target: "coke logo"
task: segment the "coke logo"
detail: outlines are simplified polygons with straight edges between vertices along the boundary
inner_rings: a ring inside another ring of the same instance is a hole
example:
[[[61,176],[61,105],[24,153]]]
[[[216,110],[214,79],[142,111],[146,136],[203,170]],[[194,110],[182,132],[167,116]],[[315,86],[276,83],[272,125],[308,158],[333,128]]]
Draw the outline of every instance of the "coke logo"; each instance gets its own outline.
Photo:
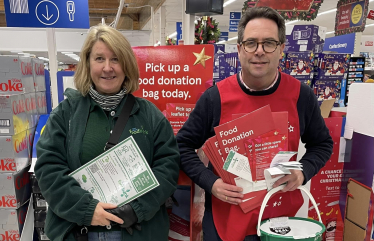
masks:
[[[15,233],[13,234],[7,231],[6,230],[4,234],[0,234],[0,241],[19,241],[19,237],[20,237],[18,233]]]
[[[35,66],[35,71],[36,75],[43,75],[43,76],[45,75],[44,70],[44,66],[43,64],[39,64],[35,63],[34,68]]]
[[[45,107],[47,106],[46,100],[45,96],[43,96],[42,101],[42,106]]]
[[[29,112],[32,110],[31,102],[30,98],[26,98],[25,101],[25,103],[26,111]]]
[[[37,104],[38,108],[42,108],[43,106],[43,102],[41,97],[39,95],[37,98]]]
[[[35,97],[31,97],[31,108],[32,110],[36,110],[37,109],[36,102],[36,101]]]
[[[21,62],[21,70],[23,75],[32,75],[32,67],[31,63],[29,63]]]
[[[16,179],[16,186],[17,190],[20,190],[21,189],[30,182],[29,174],[26,171],[22,176],[18,176]]]
[[[0,162],[0,170],[5,171],[16,171],[16,162],[15,164],[14,160],[11,162],[5,159],[1,159]]]
[[[30,132],[28,137],[30,145],[30,147],[32,142],[33,144],[33,134],[34,133]]]
[[[17,207],[16,203],[17,203],[15,198],[11,198],[3,196],[1,196],[0,201],[0,207],[11,207],[15,208]]]
[[[27,208],[26,210],[21,209],[20,212],[18,219],[19,220],[19,224],[24,224],[27,212]]]
[[[26,149],[27,147],[27,140],[25,136],[20,142],[17,140],[15,140],[14,145],[14,149],[16,152],[17,153],[18,153]]]
[[[24,104],[20,99],[19,101],[15,100],[17,101],[13,101],[12,106],[14,115],[19,115],[17,114],[21,113],[25,112],[24,105]]]
[[[23,86],[22,85],[21,80],[17,79],[11,79],[6,83],[0,83],[0,91],[11,91],[9,92],[16,91],[21,92],[23,90]]]

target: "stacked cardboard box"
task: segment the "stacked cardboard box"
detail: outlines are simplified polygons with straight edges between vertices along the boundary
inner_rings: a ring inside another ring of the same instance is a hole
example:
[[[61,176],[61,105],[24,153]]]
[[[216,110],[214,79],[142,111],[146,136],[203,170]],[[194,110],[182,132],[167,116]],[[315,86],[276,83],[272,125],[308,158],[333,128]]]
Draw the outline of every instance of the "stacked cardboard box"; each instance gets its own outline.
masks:
[[[44,65],[42,61],[25,57],[13,56],[0,56],[0,221],[0,237],[9,237],[17,241],[21,235],[24,221],[27,213],[28,204],[31,194],[30,175],[29,171],[33,138],[39,115],[46,113],[44,70]]]

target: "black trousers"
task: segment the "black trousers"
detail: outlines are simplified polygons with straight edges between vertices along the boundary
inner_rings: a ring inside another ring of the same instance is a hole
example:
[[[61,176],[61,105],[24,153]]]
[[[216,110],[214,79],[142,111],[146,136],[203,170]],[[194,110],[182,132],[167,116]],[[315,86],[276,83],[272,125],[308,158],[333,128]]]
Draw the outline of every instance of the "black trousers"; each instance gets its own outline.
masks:
[[[202,221],[203,235],[203,240],[206,241],[223,241],[219,236],[215,227],[213,219],[212,211],[206,209],[204,213],[203,222]],[[260,241],[260,237],[259,237],[256,235],[249,235],[248,237],[247,235],[243,241]]]

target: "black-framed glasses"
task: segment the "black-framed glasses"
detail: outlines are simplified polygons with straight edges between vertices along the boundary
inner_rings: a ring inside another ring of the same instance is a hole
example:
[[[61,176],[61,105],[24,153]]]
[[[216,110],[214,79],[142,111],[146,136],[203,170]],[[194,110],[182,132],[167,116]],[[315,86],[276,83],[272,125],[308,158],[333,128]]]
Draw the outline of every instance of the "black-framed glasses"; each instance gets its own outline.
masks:
[[[245,51],[249,53],[252,53],[257,51],[259,44],[261,44],[264,51],[264,52],[269,53],[273,53],[281,43],[279,41],[271,40],[267,40],[262,42],[258,42],[254,40],[245,40],[247,41],[242,41],[241,44],[244,48]]]

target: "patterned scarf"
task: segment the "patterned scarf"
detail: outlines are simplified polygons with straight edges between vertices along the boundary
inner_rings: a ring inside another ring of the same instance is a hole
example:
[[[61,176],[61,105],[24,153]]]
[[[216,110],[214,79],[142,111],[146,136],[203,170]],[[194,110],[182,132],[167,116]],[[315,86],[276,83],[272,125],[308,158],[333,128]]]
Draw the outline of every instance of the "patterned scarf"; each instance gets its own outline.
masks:
[[[107,96],[108,95],[103,95],[99,93],[91,86],[89,92],[89,94],[94,101],[98,103],[103,110],[108,111],[115,109],[121,101],[125,95],[127,91],[126,88],[120,89],[122,90],[118,93],[113,95]]]

